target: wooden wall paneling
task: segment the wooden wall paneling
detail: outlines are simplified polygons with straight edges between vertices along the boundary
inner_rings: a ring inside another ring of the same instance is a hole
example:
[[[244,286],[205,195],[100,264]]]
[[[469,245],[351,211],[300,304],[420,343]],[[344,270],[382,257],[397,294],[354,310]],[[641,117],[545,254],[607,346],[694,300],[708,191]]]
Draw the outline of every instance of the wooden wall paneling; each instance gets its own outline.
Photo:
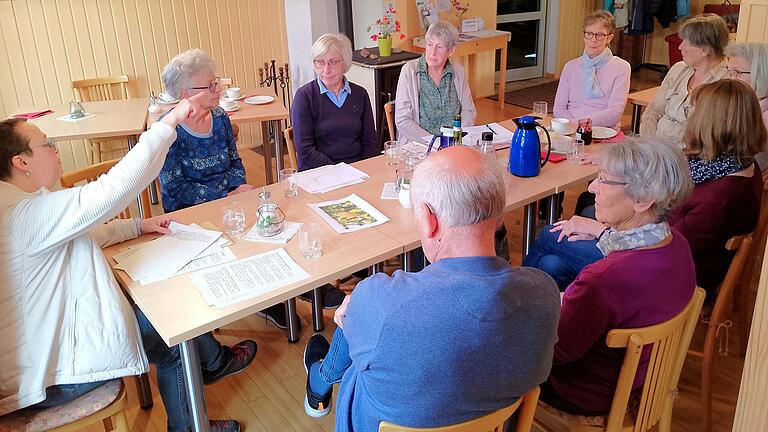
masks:
[[[768,0],[742,0],[739,21],[739,26],[737,34],[737,41],[742,42],[768,42],[768,29],[766,25],[768,18]]]
[[[584,17],[595,9],[595,0],[569,0],[560,2],[560,9],[558,23],[558,28],[559,40],[557,46],[556,65],[555,74],[559,76],[565,64],[572,59],[579,57],[583,52],[584,47],[582,33],[582,26]],[[554,22],[549,25],[555,25]]]

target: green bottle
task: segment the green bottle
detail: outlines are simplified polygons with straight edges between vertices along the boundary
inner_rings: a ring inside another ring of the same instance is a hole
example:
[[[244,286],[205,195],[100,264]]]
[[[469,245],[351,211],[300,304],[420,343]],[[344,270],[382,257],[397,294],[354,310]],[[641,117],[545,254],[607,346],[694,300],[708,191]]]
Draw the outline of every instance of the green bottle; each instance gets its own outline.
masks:
[[[453,119],[453,141],[452,145],[462,145],[462,139],[461,118],[461,114],[456,114]]]

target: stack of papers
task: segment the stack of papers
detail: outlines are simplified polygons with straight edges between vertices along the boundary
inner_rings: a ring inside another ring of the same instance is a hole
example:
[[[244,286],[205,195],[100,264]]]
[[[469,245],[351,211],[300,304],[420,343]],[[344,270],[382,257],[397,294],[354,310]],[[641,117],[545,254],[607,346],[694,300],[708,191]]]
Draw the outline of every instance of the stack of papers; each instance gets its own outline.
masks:
[[[212,306],[222,308],[273,290],[309,277],[309,274],[296,263],[283,248],[197,272],[192,275],[192,280],[207,303]]]
[[[152,241],[132,246],[113,256],[117,263],[116,268],[125,270],[132,279],[143,284],[153,283],[174,276],[236,259],[230,248],[225,247],[229,242],[221,236],[221,232],[208,230],[195,225],[189,226],[173,222],[168,226],[172,234],[160,237]]]
[[[309,193],[325,193],[348,185],[360,183],[367,179],[369,176],[360,170],[342,162],[335,165],[327,165],[298,173],[291,177],[291,181]]]

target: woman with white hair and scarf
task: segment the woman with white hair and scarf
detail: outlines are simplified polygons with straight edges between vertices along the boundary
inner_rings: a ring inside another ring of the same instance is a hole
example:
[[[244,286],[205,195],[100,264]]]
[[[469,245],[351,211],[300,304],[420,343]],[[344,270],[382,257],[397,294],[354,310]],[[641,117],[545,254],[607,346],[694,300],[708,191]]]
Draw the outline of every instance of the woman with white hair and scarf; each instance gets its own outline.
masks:
[[[583,27],[584,51],[581,57],[570,61],[564,66],[558,87],[553,110],[554,116],[575,120],[591,117],[593,125],[616,128],[620,127],[620,120],[626,104],[630,83],[631,65],[626,61],[613,55],[608,45],[613,39],[616,28],[613,16],[608,11],[598,10],[585,17]]]

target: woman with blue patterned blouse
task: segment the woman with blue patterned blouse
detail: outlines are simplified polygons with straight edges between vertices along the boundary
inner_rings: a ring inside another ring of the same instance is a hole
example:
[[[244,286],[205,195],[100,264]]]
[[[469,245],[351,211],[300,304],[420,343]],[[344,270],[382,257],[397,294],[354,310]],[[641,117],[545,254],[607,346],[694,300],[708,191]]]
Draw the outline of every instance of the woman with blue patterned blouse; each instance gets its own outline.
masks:
[[[176,127],[177,139],[171,147],[159,177],[162,188],[163,209],[167,212],[174,211],[256,188],[246,183],[244,166],[237,151],[232,125],[225,111],[218,107],[220,92],[218,79],[215,75],[215,65],[212,59],[200,49],[193,49],[175,56],[163,70],[162,78],[167,91],[172,97],[182,99],[204,92],[211,97],[205,98],[210,114],[198,120],[183,122]]]

